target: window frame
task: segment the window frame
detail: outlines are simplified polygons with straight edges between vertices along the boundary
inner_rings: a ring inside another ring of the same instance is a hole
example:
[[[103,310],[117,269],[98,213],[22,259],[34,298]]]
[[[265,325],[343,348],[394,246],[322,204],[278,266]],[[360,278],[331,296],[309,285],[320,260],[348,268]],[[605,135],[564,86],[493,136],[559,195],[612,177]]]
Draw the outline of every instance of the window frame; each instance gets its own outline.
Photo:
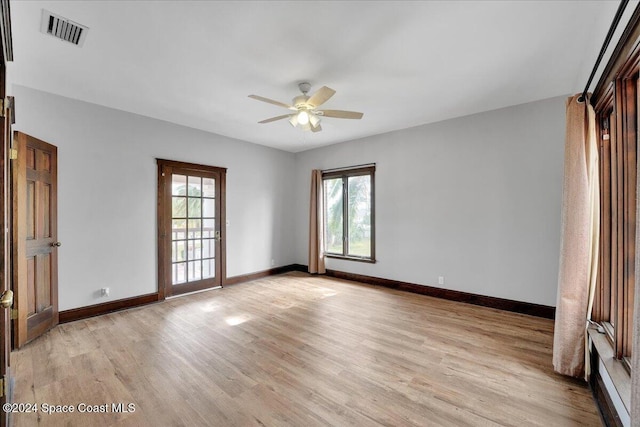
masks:
[[[635,290],[636,216],[637,202],[636,198],[638,147],[638,95],[640,91],[638,58],[635,54],[595,102],[596,121],[596,134],[599,152],[600,192],[600,241],[597,284],[592,314],[593,320],[602,324],[613,350],[614,357],[622,362],[623,366],[630,372],[629,359],[632,355],[634,296]]]
[[[359,166],[322,171],[323,205],[323,239],[324,243],[323,251],[325,257],[339,259],[370,263],[376,263],[375,248],[375,170],[375,165],[370,165],[366,166]],[[348,235],[349,229],[348,210],[349,212],[348,199],[348,178],[357,176],[370,176],[370,219],[371,223],[370,238],[370,257],[357,256],[348,254],[349,248]],[[325,180],[341,178],[343,187],[342,192],[343,225],[342,254],[327,251],[326,202],[326,194],[324,194]]]

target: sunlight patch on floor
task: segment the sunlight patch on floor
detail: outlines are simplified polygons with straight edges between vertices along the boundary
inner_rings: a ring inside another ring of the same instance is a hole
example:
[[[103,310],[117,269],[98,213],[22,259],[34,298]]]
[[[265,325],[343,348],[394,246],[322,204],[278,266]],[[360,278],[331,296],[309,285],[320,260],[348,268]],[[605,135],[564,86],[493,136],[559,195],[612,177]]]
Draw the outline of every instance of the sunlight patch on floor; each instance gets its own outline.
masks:
[[[226,323],[231,326],[235,326],[243,323],[251,319],[251,316],[247,314],[241,314],[243,315],[232,316],[226,317],[225,320]]]
[[[210,303],[200,307],[201,311],[206,312],[212,312],[217,310],[220,306],[219,304],[215,303]]]
[[[339,293],[334,290],[329,288],[322,287],[320,288],[314,289],[314,291],[319,292],[322,296],[324,298],[334,296],[338,294]]]

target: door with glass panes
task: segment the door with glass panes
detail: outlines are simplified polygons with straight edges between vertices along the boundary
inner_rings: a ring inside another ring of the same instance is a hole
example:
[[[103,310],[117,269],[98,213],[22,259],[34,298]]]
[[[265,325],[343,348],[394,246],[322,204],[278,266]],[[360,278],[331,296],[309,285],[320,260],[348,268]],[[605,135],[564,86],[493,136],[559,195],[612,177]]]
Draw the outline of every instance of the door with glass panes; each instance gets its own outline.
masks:
[[[158,160],[159,177],[158,182],[158,216],[159,268],[160,292],[164,291],[164,297],[221,286],[224,275],[224,202],[226,169],[217,167],[163,160]]]

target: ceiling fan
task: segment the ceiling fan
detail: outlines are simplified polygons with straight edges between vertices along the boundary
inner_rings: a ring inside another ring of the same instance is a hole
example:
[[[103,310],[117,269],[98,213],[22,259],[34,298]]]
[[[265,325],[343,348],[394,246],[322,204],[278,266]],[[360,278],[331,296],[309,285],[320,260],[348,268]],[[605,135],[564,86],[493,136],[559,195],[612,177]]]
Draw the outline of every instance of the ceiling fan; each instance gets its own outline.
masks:
[[[299,126],[304,130],[310,130],[313,132],[317,132],[321,131],[320,121],[322,117],[326,117],[348,119],[361,119],[364,113],[350,111],[338,110],[319,110],[318,108],[335,94],[335,90],[325,86],[322,87],[310,96],[307,95],[312,86],[307,82],[302,82],[298,86],[302,94],[294,98],[291,105],[267,98],[256,95],[250,95],[248,97],[261,101],[283,107],[294,112],[287,114],[266,119],[258,122],[262,124],[276,121],[288,118],[292,126]]]

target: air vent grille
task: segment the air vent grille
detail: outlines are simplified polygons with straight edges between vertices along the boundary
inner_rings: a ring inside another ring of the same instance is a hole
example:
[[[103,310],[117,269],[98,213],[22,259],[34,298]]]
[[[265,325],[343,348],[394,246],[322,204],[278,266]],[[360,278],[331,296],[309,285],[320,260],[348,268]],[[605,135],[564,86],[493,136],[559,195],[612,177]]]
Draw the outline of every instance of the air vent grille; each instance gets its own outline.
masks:
[[[54,14],[48,11],[43,9],[42,13],[41,32],[71,43],[78,46],[82,46],[89,28],[74,22],[66,18]]]

